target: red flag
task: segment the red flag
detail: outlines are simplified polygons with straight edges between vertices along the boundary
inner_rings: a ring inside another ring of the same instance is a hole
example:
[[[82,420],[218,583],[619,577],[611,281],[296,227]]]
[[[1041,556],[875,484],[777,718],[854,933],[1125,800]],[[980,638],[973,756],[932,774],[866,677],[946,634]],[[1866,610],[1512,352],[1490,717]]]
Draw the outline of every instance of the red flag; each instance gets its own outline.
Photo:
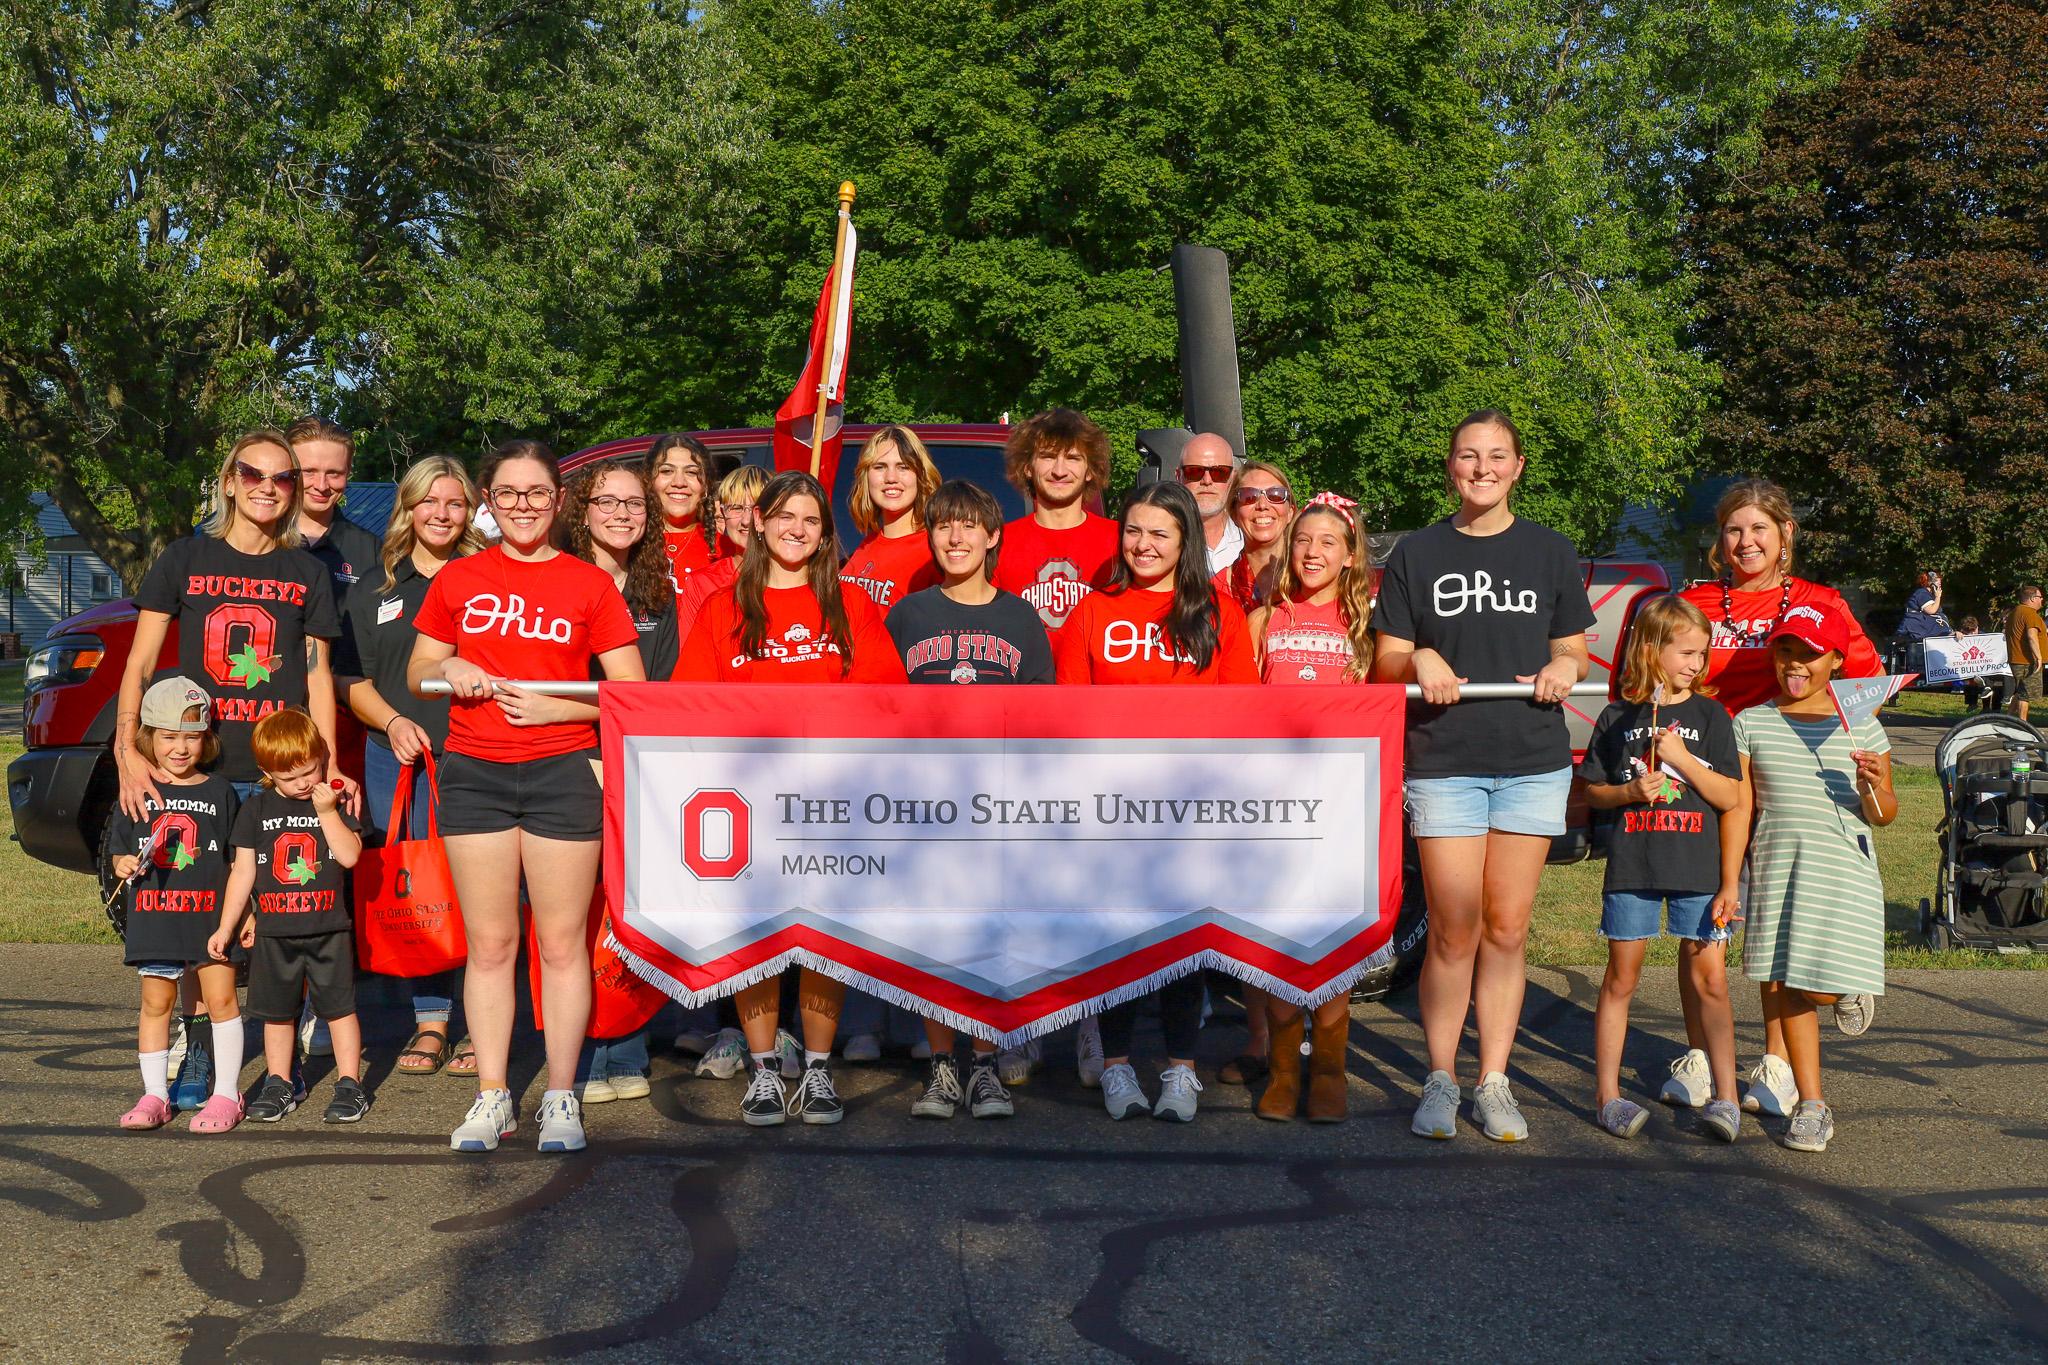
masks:
[[[828,492],[833,488],[840,453],[857,234],[850,222],[846,222],[844,256],[823,284],[812,323],[806,364],[791,393],[775,412],[773,444],[776,470],[810,471],[813,423],[816,419],[821,378],[829,375],[818,475]]]

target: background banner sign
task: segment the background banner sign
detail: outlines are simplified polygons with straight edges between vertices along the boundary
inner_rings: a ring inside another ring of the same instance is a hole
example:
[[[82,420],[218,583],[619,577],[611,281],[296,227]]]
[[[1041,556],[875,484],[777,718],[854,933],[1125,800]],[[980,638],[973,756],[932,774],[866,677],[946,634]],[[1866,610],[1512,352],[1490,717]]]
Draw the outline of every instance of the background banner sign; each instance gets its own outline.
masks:
[[[799,963],[979,1036],[1014,1044],[1203,967],[1216,968],[1306,1006],[1331,998],[1391,956],[1390,936],[1399,905],[1403,696],[1399,687],[1285,688],[1241,687],[963,688],[648,684],[604,685],[605,874],[616,940],[629,967],[685,1004],[702,1004]]]
[[[1994,632],[1968,635],[1929,638],[1924,643],[1924,675],[1928,683],[1946,683],[1993,675],[2010,675],[2006,640],[2003,634]]]

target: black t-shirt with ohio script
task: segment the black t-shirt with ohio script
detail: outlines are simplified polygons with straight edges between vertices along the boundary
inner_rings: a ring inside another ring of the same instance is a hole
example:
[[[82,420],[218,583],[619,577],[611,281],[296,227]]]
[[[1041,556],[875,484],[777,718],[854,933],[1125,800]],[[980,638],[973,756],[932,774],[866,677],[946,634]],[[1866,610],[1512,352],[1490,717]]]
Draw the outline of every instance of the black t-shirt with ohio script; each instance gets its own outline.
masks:
[[[233,831],[233,846],[255,851],[256,873],[252,898],[258,936],[297,937],[349,929],[351,921],[345,893],[344,868],[334,860],[312,800],[291,800],[266,787],[242,804]],[[349,829],[359,831],[360,826],[344,812],[341,817]]]
[[[1378,631],[1438,651],[1457,675],[1474,683],[1512,683],[1543,668],[1550,660],[1550,641],[1584,633],[1595,621],[1574,547],[1564,536],[1518,517],[1506,530],[1487,536],[1463,534],[1447,518],[1406,537],[1396,545],[1382,579],[1373,622]],[[1571,745],[1561,706],[1508,700],[1465,700],[1447,707],[1410,703],[1406,768],[1409,776],[1522,776],[1553,771],[1571,764]]]
[[[1604,884],[1605,891],[1663,892],[1667,894],[1712,895],[1720,889],[1719,814],[1668,766],[1664,765],[1665,784],[1656,802],[1616,808]],[[1690,753],[1714,773],[1741,778],[1732,720],[1719,702],[1695,694],[1684,701],[1655,708],[1649,703],[1616,702],[1607,707],[1595,724],[1579,774],[1591,785],[1625,785],[1646,771],[1653,714],[1658,730],[1676,726]]]
[[[203,686],[213,698],[213,717],[223,753],[215,772],[231,781],[250,782],[260,777],[249,748],[254,724],[273,711],[307,704],[306,638],[337,639],[340,627],[328,570],[303,550],[281,548],[262,555],[246,554],[203,532],[172,543],[150,568],[134,600],[139,608],[171,615],[178,634],[178,671]]]
[[[207,941],[219,923],[220,899],[228,876],[230,838],[238,806],[233,789],[225,778],[210,774],[194,784],[157,783],[161,799],[145,798],[148,819],[134,822],[116,805],[110,820],[108,847],[116,855],[142,855],[148,850],[138,876],[126,885],[125,963],[135,965],[154,962],[201,963],[208,962]]]
[[[1019,595],[999,591],[991,601],[980,606],[961,604],[946,596],[942,588],[931,587],[907,596],[890,611],[885,624],[902,658],[911,683],[1051,684],[1055,681],[1054,661],[1047,632],[1038,612]]]

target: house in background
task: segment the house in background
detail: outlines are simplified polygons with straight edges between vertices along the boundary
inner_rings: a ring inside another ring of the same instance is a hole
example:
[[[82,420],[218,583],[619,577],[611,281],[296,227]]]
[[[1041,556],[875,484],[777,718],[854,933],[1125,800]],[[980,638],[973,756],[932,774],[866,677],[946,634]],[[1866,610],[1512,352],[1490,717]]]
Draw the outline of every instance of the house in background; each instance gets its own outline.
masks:
[[[1736,480],[1734,475],[1717,475],[1703,478],[1688,486],[1673,508],[1657,508],[1631,504],[1624,508],[1614,528],[1610,556],[1634,562],[1656,562],[1664,567],[1674,588],[1711,576],[1706,557],[1715,537],[1714,507],[1723,492]]]
[[[93,605],[121,597],[125,590],[118,573],[88,547],[47,493],[30,494],[44,553],[41,564],[25,545],[12,545],[6,566],[5,614],[0,619],[0,657],[17,657],[40,642],[52,625]]]

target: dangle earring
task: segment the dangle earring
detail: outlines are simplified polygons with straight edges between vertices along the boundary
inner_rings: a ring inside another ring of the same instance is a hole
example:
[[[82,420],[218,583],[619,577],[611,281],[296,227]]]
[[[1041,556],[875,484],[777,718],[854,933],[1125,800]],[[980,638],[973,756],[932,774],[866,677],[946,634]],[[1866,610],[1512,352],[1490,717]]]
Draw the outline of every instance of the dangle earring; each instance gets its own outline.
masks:
[[[1789,546],[1781,546],[1780,567],[1781,572],[1789,572],[1790,558]]]

